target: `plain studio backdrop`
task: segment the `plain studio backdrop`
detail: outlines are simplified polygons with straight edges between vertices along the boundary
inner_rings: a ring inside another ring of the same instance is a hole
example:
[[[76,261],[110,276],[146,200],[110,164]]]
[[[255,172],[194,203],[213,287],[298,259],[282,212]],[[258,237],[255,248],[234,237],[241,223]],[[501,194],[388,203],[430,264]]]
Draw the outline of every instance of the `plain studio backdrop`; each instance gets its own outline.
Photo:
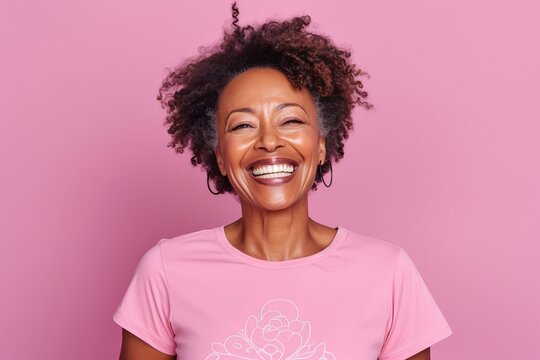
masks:
[[[311,217],[330,226],[338,225],[403,246],[414,261],[455,333],[432,348],[432,359],[539,359],[540,283],[538,260],[540,253],[540,126],[539,95],[540,73],[538,3],[534,1],[311,1],[303,0],[243,1],[239,2],[241,24],[259,23],[270,17],[283,18],[306,13],[313,17],[312,30],[328,34],[339,45],[352,49],[355,62],[372,76],[364,79],[374,110],[355,109],[355,127],[345,147],[345,158],[334,166],[334,184],[310,194]],[[117,359],[121,341],[121,330],[111,319],[142,254],[160,239],[230,222],[240,216],[240,205],[230,196],[213,196],[207,191],[205,173],[190,165],[189,154],[179,155],[166,145],[170,139],[163,124],[165,113],[154,98],[167,69],[197,53],[198,46],[214,44],[230,26],[230,1],[131,1],[3,0],[0,6],[1,71],[0,78],[0,273],[1,279],[0,350],[2,359]]]

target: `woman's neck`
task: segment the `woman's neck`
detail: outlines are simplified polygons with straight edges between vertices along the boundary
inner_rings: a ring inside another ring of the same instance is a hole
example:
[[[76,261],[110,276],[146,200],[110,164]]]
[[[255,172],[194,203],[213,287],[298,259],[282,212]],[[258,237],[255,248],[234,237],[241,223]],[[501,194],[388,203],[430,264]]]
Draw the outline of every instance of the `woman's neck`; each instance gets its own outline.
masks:
[[[317,223],[308,216],[308,203],[307,196],[288,208],[280,210],[271,210],[258,208],[242,203],[242,218],[225,227],[226,235],[232,245],[248,255],[258,258],[271,261],[281,261],[310,255],[319,251],[331,242],[335,230]]]

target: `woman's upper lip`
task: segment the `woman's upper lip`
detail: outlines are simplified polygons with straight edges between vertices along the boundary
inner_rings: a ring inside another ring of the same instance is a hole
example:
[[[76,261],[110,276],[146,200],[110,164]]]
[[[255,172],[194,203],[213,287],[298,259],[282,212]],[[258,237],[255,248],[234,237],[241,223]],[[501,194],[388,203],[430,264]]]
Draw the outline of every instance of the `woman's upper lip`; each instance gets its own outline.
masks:
[[[285,164],[292,164],[296,167],[298,164],[296,161],[288,158],[280,157],[274,157],[272,158],[264,158],[257,160],[253,162],[248,166],[248,170],[250,170],[254,168],[255,167],[264,165]]]

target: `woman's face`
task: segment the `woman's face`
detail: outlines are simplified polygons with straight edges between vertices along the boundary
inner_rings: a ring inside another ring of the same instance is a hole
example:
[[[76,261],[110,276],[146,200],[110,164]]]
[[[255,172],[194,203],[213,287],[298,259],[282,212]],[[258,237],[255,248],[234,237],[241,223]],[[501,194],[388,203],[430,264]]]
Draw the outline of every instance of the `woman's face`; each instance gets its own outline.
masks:
[[[310,92],[305,89],[299,90],[295,89],[284,74],[277,70],[269,68],[252,68],[236,76],[224,89],[220,95],[217,112],[218,142],[216,150],[217,161],[222,175],[226,175],[239,197],[242,203],[269,210],[280,210],[290,206],[307,195],[313,184],[318,163],[325,161],[325,140],[320,134],[317,122],[317,110]]]

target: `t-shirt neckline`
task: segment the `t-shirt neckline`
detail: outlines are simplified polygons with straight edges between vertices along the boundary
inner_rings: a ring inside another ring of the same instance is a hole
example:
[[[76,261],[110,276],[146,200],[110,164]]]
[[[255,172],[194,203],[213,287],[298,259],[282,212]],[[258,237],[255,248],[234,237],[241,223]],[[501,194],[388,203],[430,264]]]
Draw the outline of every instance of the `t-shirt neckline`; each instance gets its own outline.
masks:
[[[317,253],[298,258],[278,261],[273,261],[260,259],[247,254],[234,247],[227,239],[224,229],[225,225],[220,226],[213,229],[217,234],[218,241],[227,252],[242,262],[255,266],[265,268],[279,269],[300,266],[316,262],[328,256],[337,250],[346,236],[347,230],[341,226],[337,226],[337,230],[331,243],[326,247]]]

